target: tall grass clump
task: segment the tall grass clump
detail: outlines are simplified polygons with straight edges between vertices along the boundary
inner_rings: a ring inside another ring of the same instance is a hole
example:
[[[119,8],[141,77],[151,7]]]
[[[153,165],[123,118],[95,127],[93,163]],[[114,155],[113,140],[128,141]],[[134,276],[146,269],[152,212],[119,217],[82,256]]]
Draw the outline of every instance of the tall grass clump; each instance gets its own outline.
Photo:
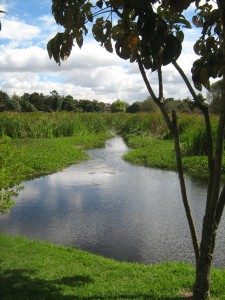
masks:
[[[190,125],[186,127],[183,131],[181,135],[181,139],[183,150],[186,155],[200,156],[204,156],[207,155],[207,136],[203,118],[199,118],[195,119],[192,115],[192,120],[190,123]],[[215,141],[216,132],[217,126],[217,119],[213,118],[211,123],[213,140]],[[195,122],[193,122],[194,119]]]
[[[111,129],[111,120],[108,116],[108,114],[98,114],[94,113],[82,114],[78,114],[65,112],[49,113],[34,112],[30,113],[19,113],[5,112],[0,114],[0,136],[8,136],[14,139],[17,138],[46,138],[76,136],[88,134],[94,134],[103,133],[110,129]]]
[[[122,122],[120,122],[118,128],[118,132],[123,135],[131,135],[129,134],[135,135],[148,136],[159,137],[163,138],[168,135],[168,130],[166,125],[163,119],[159,113],[139,113],[137,114],[124,114],[124,118]]]

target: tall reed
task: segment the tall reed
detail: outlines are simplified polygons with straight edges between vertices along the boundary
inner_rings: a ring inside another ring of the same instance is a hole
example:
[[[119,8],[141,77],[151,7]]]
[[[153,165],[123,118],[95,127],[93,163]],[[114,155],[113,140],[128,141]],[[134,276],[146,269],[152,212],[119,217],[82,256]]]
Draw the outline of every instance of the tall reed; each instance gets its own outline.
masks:
[[[12,138],[45,138],[73,136],[78,136],[87,134],[104,133],[110,130],[113,130],[123,135],[133,134],[143,136],[152,136],[156,138],[170,139],[172,138],[162,117],[159,113],[140,113],[136,114],[116,113],[71,113],[67,112],[45,113],[38,112],[26,113],[19,113],[5,112],[0,114],[0,136],[8,135]],[[178,124],[181,137],[182,146],[185,153],[189,155],[205,155],[207,151],[207,143],[203,116],[199,114],[178,114]],[[212,117],[212,131],[214,137],[217,124],[217,117]]]
[[[6,135],[12,138],[47,138],[67,136],[75,136],[82,135],[90,133],[101,133],[105,132],[111,128],[111,121],[109,117],[102,114],[89,114],[61,113],[42,113],[38,112],[26,113],[13,113],[8,112],[4,113],[0,113],[0,136]]]

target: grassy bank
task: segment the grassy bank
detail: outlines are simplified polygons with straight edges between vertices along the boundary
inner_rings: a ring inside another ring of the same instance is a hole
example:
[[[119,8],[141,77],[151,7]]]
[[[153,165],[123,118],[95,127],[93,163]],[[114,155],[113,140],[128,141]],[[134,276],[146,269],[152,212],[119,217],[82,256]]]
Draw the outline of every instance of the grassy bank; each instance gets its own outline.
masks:
[[[9,237],[4,235],[0,235],[0,255],[1,259],[0,264],[0,294],[2,300],[49,299],[77,299],[81,300],[114,299],[145,299],[158,300],[181,299],[191,290],[194,279],[194,269],[191,265],[183,263],[167,263],[156,265],[147,265],[132,263],[119,262],[90,254],[86,252],[66,247],[59,246],[44,242],[33,241],[18,237]],[[212,291],[213,299],[225,299],[225,290],[224,286],[225,276],[225,270],[213,270]]]
[[[89,135],[69,137],[65,137],[46,139],[21,139],[13,141],[14,145],[19,149],[18,154],[20,162],[26,167],[26,178],[34,177],[47,174],[53,173],[72,164],[80,162],[88,158],[87,154],[82,151],[82,149],[89,148],[101,147],[104,143],[105,139],[111,136],[108,134],[89,134]]]
[[[135,164],[140,165],[171,170],[176,170],[176,163],[174,149],[173,140],[163,140],[157,139],[147,136],[148,137],[134,136],[127,136],[127,142],[130,147],[135,148],[123,156],[125,160]],[[193,156],[184,155],[183,160],[184,170],[188,172],[208,173],[207,164],[207,156]],[[222,173],[225,174],[225,158],[224,156],[223,163]]]

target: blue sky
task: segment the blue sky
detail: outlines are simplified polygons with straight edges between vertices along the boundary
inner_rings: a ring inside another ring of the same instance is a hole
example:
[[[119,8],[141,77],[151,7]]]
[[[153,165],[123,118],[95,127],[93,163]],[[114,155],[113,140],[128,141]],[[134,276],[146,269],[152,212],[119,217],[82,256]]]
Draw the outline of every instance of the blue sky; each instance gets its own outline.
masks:
[[[147,92],[137,66],[119,58],[115,54],[111,54],[107,52],[102,48],[92,39],[88,37],[81,51],[76,45],[71,55],[68,60],[59,67],[54,61],[49,59],[46,47],[48,40],[54,36],[61,28],[56,24],[51,12],[51,0],[0,0],[0,9],[7,11],[7,14],[1,14],[2,30],[0,33],[0,49],[1,53],[0,58],[1,71],[0,76],[0,89],[6,92],[10,95],[14,94],[21,95],[26,92],[30,93],[35,92],[39,92],[48,95],[52,90],[56,90],[62,95],[71,95],[77,99],[94,99],[106,102],[111,102],[117,99],[122,99],[129,103],[145,100],[148,96]],[[164,71],[165,97],[173,97],[177,99],[182,99],[190,95],[179,76],[172,66],[167,66]],[[184,50],[182,55],[178,61],[183,68],[186,74],[191,78],[191,65],[196,57],[193,52],[193,41],[199,36],[195,28],[189,30],[183,45]],[[157,92],[157,82],[155,74],[149,74],[153,87]]]

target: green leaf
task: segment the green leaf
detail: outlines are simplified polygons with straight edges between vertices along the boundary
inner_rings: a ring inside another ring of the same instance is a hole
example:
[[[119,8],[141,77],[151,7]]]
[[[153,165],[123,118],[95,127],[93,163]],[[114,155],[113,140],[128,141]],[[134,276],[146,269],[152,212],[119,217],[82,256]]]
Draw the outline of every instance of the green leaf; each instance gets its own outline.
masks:
[[[49,41],[47,45],[47,49],[50,60],[51,59],[53,55],[53,48],[54,42],[54,38],[53,38],[50,40]]]
[[[61,48],[60,52],[60,56],[62,60],[66,60],[69,56],[72,50],[73,43],[73,39],[71,35],[67,35],[67,36]]]
[[[208,90],[210,90],[210,85],[208,71],[206,67],[203,67],[200,72],[200,80],[203,86]]]
[[[89,10],[87,13],[86,11],[86,16],[88,20],[88,21],[93,22],[93,15]]]
[[[177,60],[181,53],[182,48],[181,43],[176,37],[171,34],[168,34],[165,40],[165,44],[163,48],[162,57],[162,62],[164,66],[170,63],[174,60]]]
[[[187,20],[183,17],[177,17],[179,18],[175,18],[173,21],[173,23],[183,24],[185,28],[191,29],[192,27],[189,21]]]
[[[92,28],[92,32],[94,37],[96,40],[97,41],[103,43],[104,41],[104,35],[103,31],[104,29],[104,21],[103,16],[102,18],[98,18]]]
[[[83,37],[82,30],[77,30],[75,35],[77,46],[78,44],[79,48],[82,48],[83,44]]]
[[[183,42],[184,38],[184,33],[182,31],[178,31],[177,33],[176,31],[176,36],[181,43]]]
[[[103,6],[103,2],[104,1],[100,0],[96,2],[96,6],[98,6],[101,10]]]
[[[64,24],[65,28],[66,28],[70,27],[73,23],[74,19],[73,21],[73,11],[71,7],[72,6],[69,6],[66,12],[64,19]]]
[[[52,49],[52,53],[53,57],[57,64],[58,63],[60,66],[60,49],[62,45],[63,41],[63,33],[57,33],[53,40],[54,41]]]
[[[108,39],[104,44],[105,47],[108,52],[112,53],[113,51],[111,40],[112,39]]]

